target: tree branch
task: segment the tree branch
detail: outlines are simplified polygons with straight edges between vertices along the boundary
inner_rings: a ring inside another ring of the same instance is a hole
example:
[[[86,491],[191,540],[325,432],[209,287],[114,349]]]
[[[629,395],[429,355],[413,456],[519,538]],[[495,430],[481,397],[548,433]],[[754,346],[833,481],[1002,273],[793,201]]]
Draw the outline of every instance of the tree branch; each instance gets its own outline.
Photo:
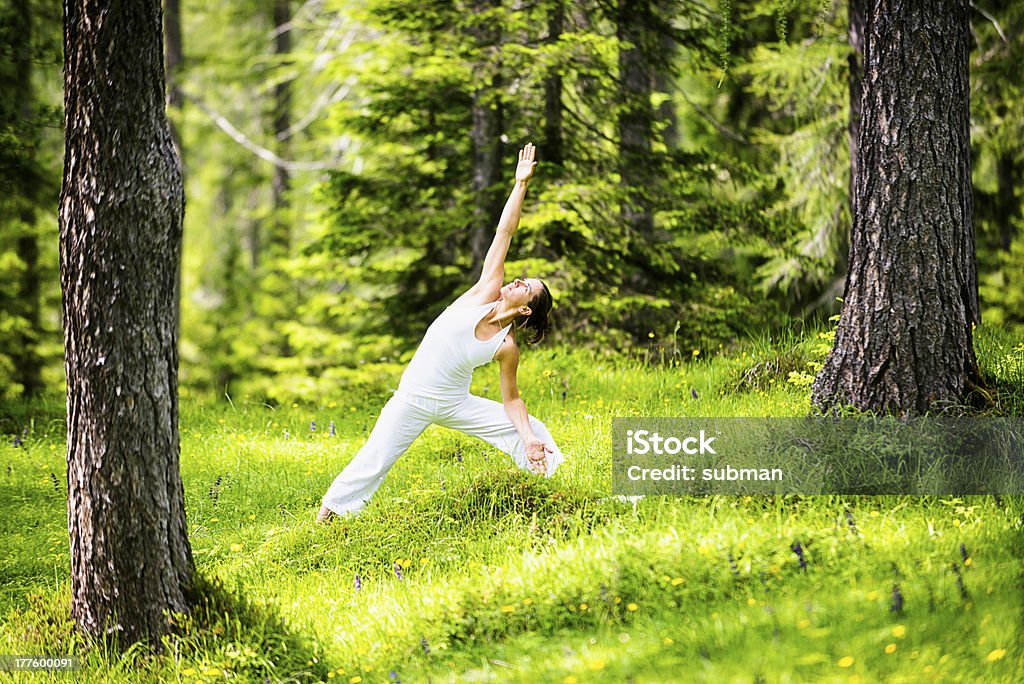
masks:
[[[750,145],[750,142],[740,134],[732,130],[714,118],[709,112],[696,102],[690,99],[686,92],[680,89],[678,92],[682,95],[684,99],[694,110],[717,130],[727,137],[744,145]]]
[[[237,143],[261,159],[270,163],[277,167],[291,172],[300,171],[311,171],[337,168],[337,160],[318,162],[308,162],[287,160],[282,158],[272,151],[253,141],[235,126],[225,117],[212,109],[201,99],[181,88],[182,95],[187,99],[192,102],[205,114],[223,131]]]
[[[997,32],[1004,43],[1008,43],[1008,40],[1001,27],[995,17],[982,8],[978,7],[974,1],[970,2],[970,6],[981,14],[992,23]]]

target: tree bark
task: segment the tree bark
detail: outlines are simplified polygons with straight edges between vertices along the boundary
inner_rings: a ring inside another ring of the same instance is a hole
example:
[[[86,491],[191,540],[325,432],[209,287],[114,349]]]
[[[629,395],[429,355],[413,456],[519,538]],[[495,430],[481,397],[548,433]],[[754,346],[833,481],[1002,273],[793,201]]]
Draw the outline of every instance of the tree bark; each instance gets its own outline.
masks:
[[[835,344],[813,386],[812,401],[824,411],[843,403],[860,409],[903,415],[917,414],[961,403],[978,374],[971,327],[979,318],[972,205],[968,107],[969,8],[966,0],[923,4],[906,0],[869,0],[866,5],[865,62],[854,223],[851,236],[850,269]]]
[[[122,3],[109,0],[64,0],[65,161],[60,206],[60,253],[67,383],[67,444],[72,614],[80,630],[92,636],[111,635],[122,645],[169,631],[168,611],[187,612],[194,563],[187,535],[179,457],[177,379],[178,359],[174,314],[174,285],[180,255],[184,204],[180,164],[166,119],[160,1],[150,0]]]

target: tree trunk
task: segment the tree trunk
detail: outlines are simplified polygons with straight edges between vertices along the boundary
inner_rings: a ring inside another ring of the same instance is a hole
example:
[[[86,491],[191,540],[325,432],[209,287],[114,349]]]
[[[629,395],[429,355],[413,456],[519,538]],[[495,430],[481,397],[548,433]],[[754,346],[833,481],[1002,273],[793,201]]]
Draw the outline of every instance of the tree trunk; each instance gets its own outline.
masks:
[[[27,331],[19,334],[17,347],[11,352],[14,380],[22,386],[22,396],[29,397],[39,393],[43,390],[42,361],[38,352],[38,344],[41,320],[40,307],[39,237],[36,227],[36,206],[40,195],[39,188],[40,178],[38,174],[22,173],[17,182],[21,184],[18,194],[21,231],[16,243],[17,254],[24,266],[24,274],[19,283],[18,304],[27,323]],[[11,49],[15,70],[14,95],[22,118],[27,121],[35,119],[35,96],[32,84],[33,48],[33,19],[30,3],[26,0],[15,0],[10,34],[12,39]]]
[[[999,235],[999,245],[1002,250],[1009,251],[1016,232],[1015,222],[1020,212],[1021,204],[1016,198],[1016,187],[1020,172],[1019,166],[1012,152],[1003,152],[998,157],[996,167],[998,185],[995,206],[996,219]]]
[[[473,94],[471,138],[473,145],[473,169],[474,213],[470,239],[473,273],[479,273],[494,234],[495,226],[502,209],[503,197],[496,187],[500,177],[501,152],[502,147],[500,138],[503,126],[503,115],[500,97],[500,75],[498,67],[488,63],[485,57],[484,62],[478,66],[476,81],[477,89]],[[501,35],[499,26],[476,28],[474,39],[483,54],[488,54],[500,44]],[[479,12],[499,5],[493,0],[477,3]]]
[[[864,410],[910,415],[961,403],[978,374],[971,327],[978,318],[968,113],[968,2],[961,0],[933,4],[896,0],[869,0],[866,6],[865,63],[856,194],[856,209],[851,237],[850,268],[835,344],[813,386],[812,401],[825,411],[843,403]]]
[[[543,135],[544,142],[540,153],[545,162],[559,168],[564,167],[565,160],[562,127],[563,106],[562,99],[563,81],[561,73],[556,68],[544,81],[545,97],[545,111]],[[562,0],[558,0],[554,4],[548,17],[547,44],[552,45],[558,41],[564,29],[564,8]]]
[[[620,141],[620,178],[626,196],[621,208],[622,217],[637,239],[648,239],[653,233],[653,213],[643,188],[649,184],[645,170],[650,161],[653,115],[651,96],[654,79],[654,70],[645,51],[648,38],[642,12],[649,3],[619,0],[617,36],[620,41],[628,46],[619,49],[619,84],[623,107],[618,122]]]
[[[166,119],[160,1],[122,3],[109,0],[64,0],[65,103],[65,162],[60,207],[60,253],[67,383],[67,443],[72,599],[72,615],[81,631],[91,635],[113,634],[121,645],[169,631],[167,611],[187,611],[194,562],[187,537],[179,455],[177,381],[178,361],[173,292],[180,252],[184,204],[180,164]]]
[[[275,257],[286,257],[289,253],[291,238],[291,228],[289,214],[289,203],[290,174],[287,169],[275,164],[272,179],[273,216],[269,246]],[[278,82],[273,91],[273,131],[279,157],[290,158],[287,132],[291,124],[291,82],[286,79]],[[290,27],[286,26],[291,22],[290,0],[273,0],[273,22],[275,26],[274,55],[277,60],[282,59],[292,51]]]
[[[165,36],[165,51],[167,82],[167,101],[170,108],[180,111],[184,103],[184,98],[180,87],[181,71],[184,60],[181,27],[181,7],[180,0],[165,0],[164,22]],[[180,137],[174,124],[170,121],[170,128],[173,140],[180,158],[182,151]]]
[[[677,148],[679,144],[679,122],[672,96],[675,86],[673,74],[665,69],[655,69],[654,78],[654,86],[656,91],[663,94],[667,97],[657,109],[656,114],[657,118],[664,126],[661,137],[666,147],[670,150]],[[661,60],[665,63],[670,63],[674,60],[677,49],[676,43],[672,36],[663,32],[659,38],[662,53]],[[670,7],[664,7],[665,11],[670,11]]]

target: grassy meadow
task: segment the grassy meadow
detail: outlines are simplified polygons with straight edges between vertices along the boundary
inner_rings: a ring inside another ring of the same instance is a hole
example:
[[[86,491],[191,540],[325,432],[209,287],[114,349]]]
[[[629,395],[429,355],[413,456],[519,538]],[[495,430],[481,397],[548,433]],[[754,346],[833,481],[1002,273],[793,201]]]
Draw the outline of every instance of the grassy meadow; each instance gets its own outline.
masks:
[[[318,527],[313,521],[322,493],[362,443],[390,389],[354,393],[343,388],[320,403],[269,407],[242,397],[212,399],[181,395],[182,468],[191,543],[206,597],[159,656],[136,647],[121,655],[102,645],[85,648],[70,624],[63,398],[4,406],[0,455],[0,519],[5,549],[0,561],[0,654],[79,654],[82,669],[72,674],[2,673],[9,681],[330,682],[818,682],[1019,681],[1024,668],[1024,501],[1015,497],[653,497],[631,502],[611,498],[611,420],[618,416],[799,416],[809,412],[809,380],[828,347],[828,333],[756,341],[727,354],[661,348],[658,339],[634,358],[607,358],[550,347],[523,352],[519,386],[530,411],[546,423],[568,459],[553,479],[543,480],[517,470],[507,457],[473,438],[432,426],[398,462],[363,515]],[[1024,406],[1024,345],[980,328],[978,346],[985,373],[1001,388],[994,411],[1020,415]],[[473,392],[499,399],[497,368],[492,364],[477,373]]]

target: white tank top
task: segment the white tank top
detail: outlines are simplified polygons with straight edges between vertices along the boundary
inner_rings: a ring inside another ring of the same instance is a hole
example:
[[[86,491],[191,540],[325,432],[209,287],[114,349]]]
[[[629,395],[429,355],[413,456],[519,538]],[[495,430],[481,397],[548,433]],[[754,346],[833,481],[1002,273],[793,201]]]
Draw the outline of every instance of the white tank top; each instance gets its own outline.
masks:
[[[487,341],[478,340],[475,335],[475,329],[478,322],[495,307],[498,301],[481,305],[451,305],[435,319],[428,329],[400,381],[399,391],[439,400],[462,400],[469,392],[473,370],[491,360],[511,327],[511,323]]]

